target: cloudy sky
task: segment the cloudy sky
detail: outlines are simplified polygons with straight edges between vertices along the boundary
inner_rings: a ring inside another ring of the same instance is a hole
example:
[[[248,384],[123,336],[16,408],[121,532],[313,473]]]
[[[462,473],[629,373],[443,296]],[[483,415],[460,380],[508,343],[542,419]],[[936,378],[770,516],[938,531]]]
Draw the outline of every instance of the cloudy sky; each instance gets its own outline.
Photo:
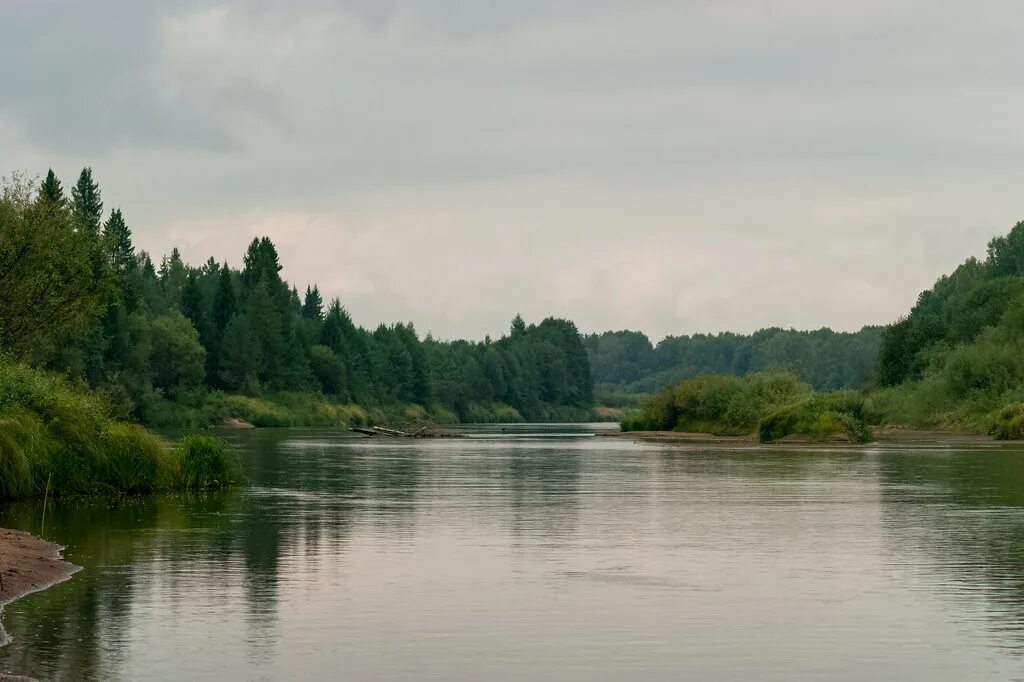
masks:
[[[81,166],[92,165],[108,207],[121,206],[140,247],[158,255],[177,245],[188,260],[225,259],[236,265],[251,236],[267,234],[280,246],[287,279],[341,298],[359,324],[407,319],[440,337],[498,335],[513,315],[570,317],[585,331],[635,327],[653,335],[780,326],[852,328],[890,321],[910,306],[919,291],[1024,216],[1024,3],[893,0],[844,3],[815,0],[641,2],[634,0],[292,0],[284,2],[0,0],[0,159],[4,170],[55,171],[70,185]]]

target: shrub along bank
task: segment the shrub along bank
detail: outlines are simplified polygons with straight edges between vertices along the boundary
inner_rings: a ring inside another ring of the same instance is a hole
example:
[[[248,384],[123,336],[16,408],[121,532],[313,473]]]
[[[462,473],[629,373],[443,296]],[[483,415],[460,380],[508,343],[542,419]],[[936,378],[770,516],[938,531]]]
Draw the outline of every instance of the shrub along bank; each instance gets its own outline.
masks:
[[[816,393],[805,383],[792,374],[784,372],[762,372],[741,377],[712,375],[693,378],[665,388],[650,398],[639,414],[622,421],[623,431],[653,430],[691,432],[738,436],[757,433],[763,442],[771,442],[790,435],[798,435],[817,440],[825,440],[841,434],[858,441],[870,440],[871,436],[864,398],[857,392]]]
[[[141,426],[111,419],[105,400],[93,393],[72,387],[61,376],[30,368],[26,365],[0,360],[0,499],[13,499],[49,495],[55,497],[70,495],[106,493],[147,493],[168,490],[200,489],[238,484],[243,480],[237,459],[223,440],[203,435],[187,436],[174,446]]]

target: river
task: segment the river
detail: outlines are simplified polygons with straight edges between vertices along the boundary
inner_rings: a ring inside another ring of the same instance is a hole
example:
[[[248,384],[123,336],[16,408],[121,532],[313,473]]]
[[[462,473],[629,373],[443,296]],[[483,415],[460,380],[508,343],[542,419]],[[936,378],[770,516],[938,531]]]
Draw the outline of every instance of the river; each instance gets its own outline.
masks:
[[[261,430],[225,432],[240,452],[252,486],[225,492],[51,504],[43,521],[41,502],[6,506],[0,522],[66,545],[65,557],[85,568],[70,580],[7,606],[3,624],[14,640],[0,650],[0,669],[45,679],[660,680],[1024,680],[1024,449],[1019,446],[848,448],[670,447],[595,436],[594,426],[469,427],[467,439],[378,441],[327,430]]]

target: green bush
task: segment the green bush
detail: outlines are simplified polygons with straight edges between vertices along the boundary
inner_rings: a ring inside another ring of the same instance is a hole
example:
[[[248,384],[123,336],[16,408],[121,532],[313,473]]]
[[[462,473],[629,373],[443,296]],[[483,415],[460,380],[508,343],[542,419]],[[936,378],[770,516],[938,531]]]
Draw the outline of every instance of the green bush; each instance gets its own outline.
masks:
[[[262,398],[235,395],[225,396],[226,415],[242,419],[258,427],[280,427],[313,426],[343,427],[363,425],[369,423],[371,419],[366,410],[359,405],[336,403],[320,394],[300,392],[285,392]]]
[[[810,387],[791,374],[783,372],[753,373],[743,377],[714,375],[697,377],[666,388],[650,397],[640,413],[626,418],[621,425],[624,431],[649,430],[669,430],[730,435],[743,435],[755,432],[762,418],[783,406],[798,400],[810,392]]]
[[[761,421],[758,431],[761,442],[773,442],[789,435],[802,435],[814,440],[822,441],[839,434],[845,434],[852,440],[858,442],[870,442],[873,438],[864,397],[855,391],[837,391],[832,393],[821,393],[813,394],[796,403],[781,408]]]
[[[1024,403],[1017,402],[1009,405],[998,411],[990,430],[991,435],[998,440],[1019,440],[1024,439]]]
[[[40,419],[35,415],[19,409],[10,412],[0,420],[0,499],[12,499],[30,497],[36,494],[36,473],[34,469],[39,461],[47,459],[49,451],[53,444]]]
[[[74,388],[57,375],[0,359],[0,500],[42,496],[48,490],[53,497],[101,493],[145,493],[164,490],[233,484],[240,481],[237,464],[223,443],[208,444],[189,437],[184,445],[174,449],[163,439],[140,426],[112,419],[101,395]],[[185,467],[182,458],[188,458],[190,465]]]
[[[180,477],[181,487],[191,490],[234,485],[242,482],[241,468],[237,458],[225,441],[215,437],[199,435],[190,435],[183,437],[176,448],[180,462]]]
[[[465,418],[468,423],[521,423],[525,421],[519,411],[509,405],[501,403],[470,403],[466,410]]]
[[[116,491],[128,493],[146,493],[173,486],[174,478],[174,463],[167,450],[166,442],[139,425],[120,423],[113,423],[108,428],[103,438],[104,482]]]

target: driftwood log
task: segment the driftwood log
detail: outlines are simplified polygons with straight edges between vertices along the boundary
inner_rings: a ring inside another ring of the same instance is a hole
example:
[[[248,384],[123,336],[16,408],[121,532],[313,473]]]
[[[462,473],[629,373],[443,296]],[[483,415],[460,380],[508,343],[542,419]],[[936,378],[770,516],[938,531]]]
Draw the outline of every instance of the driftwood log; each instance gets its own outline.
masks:
[[[458,434],[436,430],[434,426],[428,424],[417,429],[413,432],[409,432],[400,430],[376,426],[366,427],[350,427],[350,431],[371,437],[379,436],[389,438],[451,438],[458,437]]]

